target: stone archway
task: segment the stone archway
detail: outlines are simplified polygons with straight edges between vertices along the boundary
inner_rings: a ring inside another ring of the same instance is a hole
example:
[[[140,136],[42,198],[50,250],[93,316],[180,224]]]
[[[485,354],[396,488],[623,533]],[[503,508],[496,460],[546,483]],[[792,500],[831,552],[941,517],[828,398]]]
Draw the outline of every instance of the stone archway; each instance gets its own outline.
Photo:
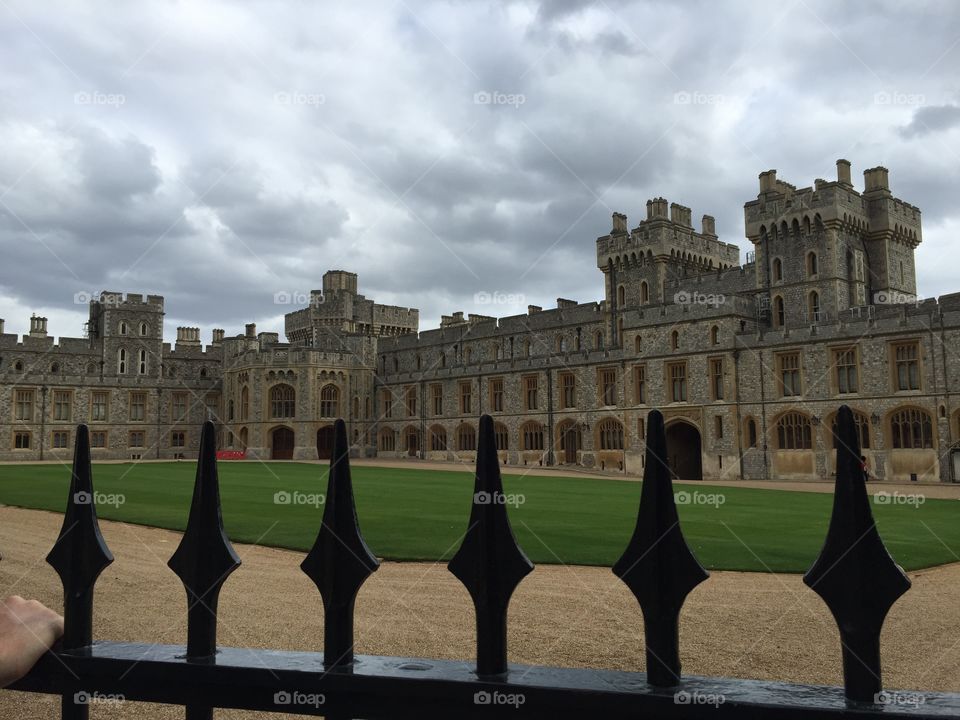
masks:
[[[669,467],[674,478],[682,480],[702,480],[702,448],[700,431],[693,424],[679,419],[666,427],[666,441]]]
[[[285,426],[281,426],[274,429],[271,433],[271,459],[293,459],[293,455],[295,444],[295,438],[293,430]]]
[[[334,425],[329,425],[321,428],[317,432],[317,447],[318,459],[322,460],[331,459],[334,446]]]

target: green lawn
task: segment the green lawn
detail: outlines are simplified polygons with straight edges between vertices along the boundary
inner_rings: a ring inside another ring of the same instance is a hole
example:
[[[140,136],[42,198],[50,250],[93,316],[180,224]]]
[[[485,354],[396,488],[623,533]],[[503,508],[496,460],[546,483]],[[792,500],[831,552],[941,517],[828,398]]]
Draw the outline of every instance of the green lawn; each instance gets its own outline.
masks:
[[[679,506],[684,533],[701,562],[710,569],[804,572],[818,555],[828,523],[833,496],[825,494],[719,487],[699,484],[678,486],[677,490],[722,494],[723,505],[689,504]],[[633,531],[641,485],[617,480],[506,476],[505,493],[523,494],[525,502],[509,509],[514,530],[523,549],[534,562],[600,565],[611,565],[619,556]],[[352,468],[361,528],[373,552],[381,557],[397,560],[446,560],[455,552],[466,526],[472,498],[473,475],[463,472],[357,467]],[[305,550],[313,543],[323,507],[274,503],[275,492],[325,493],[327,468],[309,464],[222,462],[220,468],[224,522],[231,540]],[[186,523],[195,471],[193,462],[95,465],[94,480],[97,493],[125,495],[125,503],[116,507],[98,506],[102,518],[181,530]],[[960,550],[960,502],[928,499],[921,505],[872,505],[880,531],[894,558],[908,570],[956,561]],[[70,471],[54,465],[0,465],[0,504],[64,511]]]

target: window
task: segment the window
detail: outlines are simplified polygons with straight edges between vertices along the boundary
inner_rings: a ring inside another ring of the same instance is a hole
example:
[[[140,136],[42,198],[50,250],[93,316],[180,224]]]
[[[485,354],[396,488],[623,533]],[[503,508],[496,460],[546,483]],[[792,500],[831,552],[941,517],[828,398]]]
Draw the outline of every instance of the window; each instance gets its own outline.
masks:
[[[67,422],[71,421],[72,413],[72,393],[68,391],[55,391],[53,399],[53,417],[54,421]]]
[[[30,449],[31,445],[31,435],[27,432],[14,432],[14,449]]]
[[[94,431],[90,433],[90,442],[91,448],[103,448],[107,447],[107,433],[104,431]]]
[[[69,432],[63,431],[54,431],[52,434],[52,447],[55,449],[66,449],[69,445]]]
[[[816,323],[820,321],[820,303],[819,294],[815,291],[810,293],[808,301],[808,307],[809,321],[812,323]]]
[[[173,394],[171,408],[171,420],[174,422],[184,421],[187,416],[187,393],[181,392],[177,392]]]
[[[250,404],[249,399],[249,389],[246,385],[241,389],[240,404],[240,421],[246,421],[249,417],[249,408]]]
[[[680,346],[679,332],[675,330],[671,333],[671,348],[674,350],[678,350]]]
[[[129,419],[133,422],[141,422],[145,421],[146,415],[146,393],[140,392],[134,392],[130,394],[130,406]]]
[[[785,317],[784,302],[781,296],[774,297],[774,323],[775,327],[783,327],[785,324]]]
[[[126,374],[127,356],[126,349],[122,348],[118,350],[118,374]]]
[[[639,418],[637,422],[637,430],[639,439],[645,439],[645,418]]]
[[[138,374],[143,375],[147,374],[147,367],[146,350],[142,349],[138,351]],[[205,375],[201,370],[201,376]]]
[[[601,404],[605,406],[617,405],[616,369],[612,368],[604,368],[599,371],[600,377],[600,392]]]
[[[108,410],[109,404],[108,400],[109,396],[107,392],[93,392],[91,399],[91,421],[99,421],[103,422],[108,420],[109,415]]]
[[[746,427],[747,443],[748,447],[753,448],[757,447],[757,428],[755,419],[751,417],[746,419]]]
[[[490,400],[490,407],[493,412],[502,412],[504,408],[504,382],[503,378],[494,378],[490,380],[489,390]]]
[[[667,364],[667,373],[668,385],[670,389],[670,402],[687,402],[687,366],[685,362]]]
[[[528,423],[522,427],[521,433],[523,440],[523,450],[532,451],[543,450],[543,428],[541,424],[537,423]]]
[[[388,389],[384,389],[382,392],[383,416],[388,417],[392,416],[393,404],[393,397],[392,392]]]
[[[841,394],[858,393],[858,375],[857,356],[855,348],[845,348],[834,351],[834,362],[837,392]]]
[[[635,350],[635,354],[641,354],[642,350],[642,336],[638,334],[634,337]]]
[[[858,438],[861,449],[870,449],[870,444],[869,420],[865,414],[856,411],[853,411],[853,416],[856,428]],[[839,445],[839,440],[837,434],[837,430],[836,415],[834,415],[831,426],[833,441],[833,447],[836,449]]]
[[[446,432],[444,428],[440,426],[434,426],[430,428],[430,447],[431,451],[445,451],[447,448]]]
[[[716,401],[724,399],[724,371],[722,358],[714,358],[709,361],[710,377],[710,382],[712,399]]]
[[[441,384],[435,384],[431,386],[432,407],[434,415],[439,416],[443,414],[443,389]]]
[[[573,408],[576,406],[576,378],[574,374],[570,372],[565,372],[560,375],[561,395],[561,409]]]
[[[148,328],[146,323],[142,322],[141,322],[139,326],[139,334],[142,336],[146,336],[148,333]]]
[[[329,384],[321,388],[320,399],[320,416],[326,418],[337,417],[339,413],[339,390],[335,385]]]
[[[170,446],[176,448],[181,448],[185,447],[185,432],[172,432],[171,435]]]
[[[783,275],[782,262],[780,258],[775,258],[773,262],[773,277],[774,281],[783,281]]]
[[[818,258],[816,252],[810,252],[807,256],[807,270],[808,276],[812,277],[818,275]]]
[[[716,439],[723,439],[724,435],[723,420],[722,416],[716,415],[714,418],[714,434]]]
[[[538,406],[538,376],[528,376],[523,378],[525,410],[536,410]]]
[[[600,350],[604,349],[604,336],[602,331],[595,333],[595,349]]]
[[[295,391],[292,386],[285,384],[280,384],[272,387],[270,391],[270,397],[271,417],[279,419],[286,418],[293,418],[295,415]]]
[[[720,341],[720,330],[718,326],[712,326],[710,333],[710,339],[711,345],[718,345]]]
[[[29,422],[33,420],[34,406],[34,390],[17,390],[15,396],[15,419],[19,421],[24,421]]]
[[[464,424],[460,426],[457,432],[457,449],[460,451],[476,451],[476,433],[471,425]]]
[[[598,429],[599,437],[599,445],[601,450],[623,450],[623,427],[620,422],[612,419],[608,419],[601,422]]]
[[[920,389],[919,364],[919,344],[915,342],[894,345],[895,378],[897,391],[916,390]]]
[[[785,353],[778,356],[779,374],[781,382],[781,396],[799,396],[801,392],[800,361],[800,357],[799,353]]]
[[[394,451],[396,446],[396,432],[388,428],[384,428],[379,435],[379,449],[382,451]]]
[[[133,431],[129,433],[129,447],[141,448],[144,447],[145,439],[145,433],[142,431]]]
[[[617,307],[623,307],[625,304],[625,288],[623,285],[619,285],[617,292]]]
[[[460,391],[460,408],[461,414],[472,414],[472,382],[462,382],[459,387]]]
[[[122,321],[119,325],[119,334],[122,335],[127,335],[128,330],[127,327],[127,323]]]
[[[812,449],[812,437],[810,420],[804,415],[797,412],[788,412],[780,418],[777,424],[778,448],[782,450],[791,450]]]
[[[508,450],[509,440],[509,435],[507,427],[501,423],[495,423],[494,428],[496,447],[498,451],[504,451]]]
[[[918,409],[906,409],[895,413],[891,418],[891,428],[892,446],[896,449],[914,449],[933,448],[933,435],[931,417],[925,412]]]
[[[647,304],[649,301],[649,289],[648,285],[646,281],[642,281],[640,287],[640,294],[641,304]]]
[[[408,386],[405,391],[405,401],[404,401],[406,413],[408,417],[415,417],[417,412],[417,403],[416,386]]]
[[[641,365],[634,367],[634,398],[636,404],[646,404],[647,400],[646,383],[646,367]]]
[[[205,396],[204,399],[204,403],[206,411],[206,420],[219,422],[220,418],[220,395],[212,393]]]

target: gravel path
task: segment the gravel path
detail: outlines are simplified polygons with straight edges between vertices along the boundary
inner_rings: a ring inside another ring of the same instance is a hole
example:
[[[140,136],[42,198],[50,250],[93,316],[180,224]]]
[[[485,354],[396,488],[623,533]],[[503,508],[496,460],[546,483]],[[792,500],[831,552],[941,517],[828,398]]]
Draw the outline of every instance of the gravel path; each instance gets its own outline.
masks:
[[[685,673],[833,684],[841,683],[838,632],[824,604],[794,575],[717,572],[690,595],[681,620],[681,650]],[[510,655],[512,662],[632,670],[644,668],[641,614],[633,598],[608,568],[541,566],[519,586],[511,606]],[[474,652],[473,614],[467,593],[442,565],[419,563],[385,563],[362,588],[357,605],[357,652],[470,660]],[[101,529],[116,558],[98,582],[94,634],[98,639],[183,644],[186,632],[184,591],[166,563],[180,539],[175,532],[104,521]],[[300,553],[256,546],[236,546],[244,564],[226,583],[220,602],[220,641],[224,645],[317,651],[322,645],[322,605],[312,582],[299,571]],[[884,630],[882,650],[886,687],[960,691],[960,603],[956,602],[960,563],[910,574],[914,588],[892,608]],[[0,593],[34,597],[60,610],[62,601],[59,579],[43,560],[61,525],[62,515],[0,506]],[[0,717],[36,720],[58,717],[58,699],[4,691],[0,693]],[[93,714],[98,718],[182,718],[182,709],[129,703],[115,707],[98,706]],[[256,714],[219,710],[217,718],[253,718]]]

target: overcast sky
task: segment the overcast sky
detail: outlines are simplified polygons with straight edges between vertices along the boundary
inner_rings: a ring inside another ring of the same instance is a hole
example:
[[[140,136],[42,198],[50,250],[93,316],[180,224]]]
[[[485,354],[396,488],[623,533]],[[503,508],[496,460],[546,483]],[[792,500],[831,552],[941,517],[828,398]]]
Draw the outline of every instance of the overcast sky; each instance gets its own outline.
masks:
[[[625,212],[632,228],[643,218],[646,199],[659,195],[691,207],[697,228],[701,214],[715,214],[721,239],[749,249],[743,236],[742,203],[757,196],[757,173],[772,167],[795,186],[835,177],[835,159],[849,158],[858,189],[865,167],[887,166],[893,193],[922,209],[924,241],[918,252],[919,293],[927,297],[960,289],[954,264],[960,244],[960,6],[955,2],[740,2],[634,3],[611,0],[543,2],[220,3],[204,2],[73,3],[0,0],[0,312],[8,332],[27,333],[30,313],[47,315],[54,336],[80,336],[86,309],[73,301],[104,289],[165,295],[167,339],[178,325],[200,326],[206,343],[214,326],[235,335],[247,321],[282,333],[282,315],[293,307],[275,303],[275,294],[304,295],[333,267],[358,272],[361,292],[379,301],[421,308],[421,330],[455,310],[504,316],[565,297],[583,301],[602,299],[602,276],[596,268],[595,238],[609,232],[612,211]],[[504,301],[493,305],[475,302],[478,292]]]

